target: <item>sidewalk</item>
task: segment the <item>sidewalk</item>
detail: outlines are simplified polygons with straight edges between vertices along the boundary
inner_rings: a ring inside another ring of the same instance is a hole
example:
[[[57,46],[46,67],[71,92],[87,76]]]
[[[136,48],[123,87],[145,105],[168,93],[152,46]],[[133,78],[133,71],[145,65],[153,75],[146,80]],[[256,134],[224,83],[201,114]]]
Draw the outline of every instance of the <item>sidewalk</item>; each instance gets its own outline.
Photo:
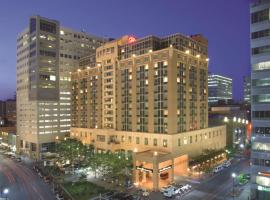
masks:
[[[250,185],[249,183],[247,184],[244,186],[243,185],[243,190],[239,196],[234,198],[232,197],[228,198],[228,200],[250,200]]]

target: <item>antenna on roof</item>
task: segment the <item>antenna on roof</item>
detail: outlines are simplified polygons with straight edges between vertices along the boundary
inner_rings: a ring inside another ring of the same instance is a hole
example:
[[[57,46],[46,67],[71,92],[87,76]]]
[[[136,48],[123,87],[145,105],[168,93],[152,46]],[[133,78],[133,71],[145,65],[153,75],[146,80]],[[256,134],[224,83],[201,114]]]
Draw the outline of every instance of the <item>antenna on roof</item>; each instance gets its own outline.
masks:
[[[85,33],[86,32],[84,28],[83,29],[82,27],[81,32]]]

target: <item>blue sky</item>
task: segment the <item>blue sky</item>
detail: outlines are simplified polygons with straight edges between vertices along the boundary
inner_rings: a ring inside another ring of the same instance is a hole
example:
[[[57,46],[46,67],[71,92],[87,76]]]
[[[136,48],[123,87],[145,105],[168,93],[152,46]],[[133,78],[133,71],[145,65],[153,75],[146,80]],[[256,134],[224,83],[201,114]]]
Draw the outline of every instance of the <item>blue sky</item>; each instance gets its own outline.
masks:
[[[162,36],[178,32],[183,33],[187,35],[201,33],[209,40],[209,59],[210,57],[209,71],[233,78],[233,90],[234,98],[238,99],[242,98],[243,92],[243,76],[250,74],[249,25],[249,0],[135,0],[48,0],[44,1],[40,0],[0,0],[0,21],[1,25],[0,34],[0,99],[5,99],[14,95],[16,88],[16,40],[17,34],[27,26],[29,16],[38,14],[45,17],[59,20],[63,26],[79,30],[83,29],[90,33],[101,36],[112,37],[116,38],[126,34],[130,34],[140,37],[147,35],[155,35]]]

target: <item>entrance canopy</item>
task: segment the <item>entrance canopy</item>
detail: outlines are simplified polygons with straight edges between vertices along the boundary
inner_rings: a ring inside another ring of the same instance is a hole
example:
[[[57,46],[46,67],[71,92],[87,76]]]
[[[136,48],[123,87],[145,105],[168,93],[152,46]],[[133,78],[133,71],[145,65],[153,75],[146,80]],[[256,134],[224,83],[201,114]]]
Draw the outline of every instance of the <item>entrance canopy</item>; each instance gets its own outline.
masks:
[[[159,151],[148,150],[146,151],[134,153],[133,159],[134,163],[134,182],[135,184],[144,188],[157,191],[161,187],[168,185],[174,181],[174,176],[175,172],[182,171],[186,171],[188,164],[188,160],[187,155],[180,155],[175,157],[172,153]],[[183,168],[185,170],[178,170]]]

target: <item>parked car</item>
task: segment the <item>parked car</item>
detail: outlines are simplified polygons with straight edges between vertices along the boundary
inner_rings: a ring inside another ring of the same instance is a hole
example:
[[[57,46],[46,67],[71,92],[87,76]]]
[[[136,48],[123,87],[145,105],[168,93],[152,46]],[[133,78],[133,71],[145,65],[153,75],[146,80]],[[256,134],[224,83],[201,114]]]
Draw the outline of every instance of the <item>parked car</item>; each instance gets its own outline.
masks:
[[[191,185],[187,184],[185,186],[184,184],[181,188],[180,186],[181,191],[182,189],[185,193],[191,191],[192,187]]]
[[[171,187],[173,186],[169,185],[167,186],[165,186],[160,189],[161,194],[162,193],[167,190]]]
[[[226,161],[224,161],[223,166],[227,168],[230,166],[231,166],[231,162],[228,160]]]
[[[178,188],[171,186],[171,187],[164,191],[163,194],[165,197],[169,197],[170,198],[175,195],[179,193],[180,192],[180,188]]]
[[[217,173],[223,170],[224,169],[223,165],[219,165],[217,166],[213,169],[213,173]]]

